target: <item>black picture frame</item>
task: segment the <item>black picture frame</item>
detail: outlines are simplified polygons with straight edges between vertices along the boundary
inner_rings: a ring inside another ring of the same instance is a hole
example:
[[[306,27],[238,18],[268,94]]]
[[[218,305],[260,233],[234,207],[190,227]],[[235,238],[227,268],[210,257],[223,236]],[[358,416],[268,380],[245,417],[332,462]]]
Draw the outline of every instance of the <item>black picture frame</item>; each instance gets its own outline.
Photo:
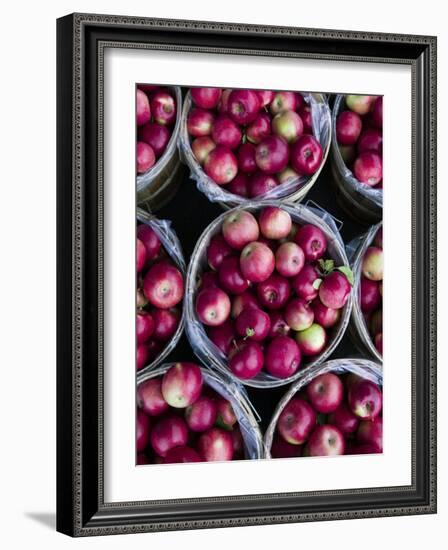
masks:
[[[436,513],[436,37],[283,27],[263,27],[250,25],[84,14],[73,14],[57,20],[57,254],[58,331],[57,372],[57,530],[72,536],[82,536],[184,529],[190,529],[432,513]],[[102,475],[102,181],[102,57],[105,47],[112,43],[128,48],[149,47],[208,52],[342,60],[410,65],[412,69],[412,207],[413,225],[412,412],[412,482],[411,486],[368,489],[236,496],[155,502],[127,502],[112,504],[104,502]]]

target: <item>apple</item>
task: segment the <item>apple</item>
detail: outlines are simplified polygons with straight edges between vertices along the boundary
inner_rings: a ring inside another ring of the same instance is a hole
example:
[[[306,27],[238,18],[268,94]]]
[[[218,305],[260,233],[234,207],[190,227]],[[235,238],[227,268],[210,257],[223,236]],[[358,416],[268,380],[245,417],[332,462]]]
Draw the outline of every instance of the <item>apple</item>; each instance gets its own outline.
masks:
[[[152,336],[155,327],[155,323],[153,317],[148,312],[144,311],[138,311],[136,317],[136,331],[137,345],[145,342]]]
[[[165,150],[171,137],[171,133],[165,126],[149,122],[139,128],[138,133],[138,140],[146,143],[151,146],[156,157],[160,157]]]
[[[270,317],[266,312],[258,308],[247,307],[243,309],[236,319],[235,323],[236,333],[242,337],[257,341],[263,341],[268,335],[270,328]]]
[[[345,442],[344,437],[340,430],[335,426],[330,425],[321,425],[317,426],[309,438],[307,446],[309,454],[309,456],[326,456],[343,455],[345,451]]]
[[[140,288],[137,289],[136,298],[136,305],[138,309],[144,308],[148,303],[148,301],[144,295],[143,290]]]
[[[327,335],[325,329],[315,322],[310,327],[297,333],[296,336],[296,340],[303,355],[308,356],[313,356],[322,352],[327,343]]]
[[[352,413],[345,403],[341,403],[339,407],[328,417],[328,423],[334,425],[345,435],[353,434],[357,429],[360,421],[358,417]]]
[[[212,428],[205,432],[199,437],[197,446],[199,454],[204,461],[227,461],[232,460],[233,454],[233,441],[230,433],[219,428]]]
[[[300,246],[293,242],[285,242],[279,246],[275,253],[275,260],[276,270],[285,277],[294,277],[301,271],[305,263],[305,256],[303,251]]]
[[[218,104],[221,98],[221,89],[219,88],[203,87],[205,88],[191,88],[190,91],[191,98],[194,104],[198,107],[205,109],[211,109],[215,108]]]
[[[372,121],[374,125],[378,128],[382,128],[383,122],[383,100],[382,96],[381,96],[376,99],[376,100],[373,106],[372,111]]]
[[[345,274],[336,270],[325,276],[322,283],[319,288],[319,298],[323,305],[329,308],[336,309],[342,308],[346,303],[349,297],[352,287]]]
[[[163,91],[159,91],[152,94],[150,101],[151,113],[155,122],[161,125],[170,125],[174,123],[176,119],[176,103],[173,97],[168,93]]]
[[[299,115],[294,111],[286,111],[276,114],[272,121],[272,132],[286,140],[286,142],[291,143],[297,140],[299,136],[303,134],[303,123]]]
[[[285,238],[289,235],[292,225],[291,215],[286,211],[278,207],[272,206],[266,206],[261,212],[259,218],[259,226],[262,235],[268,239],[275,239],[277,240]]]
[[[217,414],[216,425],[221,428],[227,430],[232,430],[233,426],[236,424],[237,420],[235,413],[231,404],[228,400],[220,396],[215,400],[217,410]]]
[[[138,385],[137,392],[137,405],[147,414],[151,416],[157,416],[162,414],[169,409],[168,403],[164,400],[161,389],[162,382],[161,378],[153,378],[148,380],[147,380]]]
[[[218,326],[210,327],[207,333],[209,338],[220,350],[223,354],[227,356],[231,349],[232,344],[236,337],[234,325],[232,321],[229,319],[225,321],[225,322]]]
[[[291,329],[285,320],[281,312],[275,310],[269,313],[271,323],[271,327],[268,336],[269,338],[273,338],[278,335],[282,335],[287,336],[289,335]]]
[[[230,434],[232,438],[233,448],[233,460],[240,459],[244,459],[244,441],[241,432],[240,428],[235,425]]]
[[[218,276],[220,287],[225,291],[232,294],[241,294],[249,288],[249,281],[241,273],[239,258],[235,256],[229,256],[223,260],[219,268]]]
[[[369,128],[362,132],[359,138],[357,143],[357,147],[358,153],[362,153],[366,151],[372,151],[380,155],[382,154],[382,132],[375,128]]]
[[[257,375],[263,367],[264,361],[264,355],[261,347],[259,343],[251,339],[244,342],[237,343],[231,352],[229,357],[229,361],[228,365],[231,372],[240,379],[250,379]]]
[[[232,91],[232,89],[224,89],[221,94],[221,97],[218,106],[218,112],[222,114],[227,113],[228,113],[228,99]]]
[[[215,288],[219,287],[218,273],[215,271],[209,271],[202,273],[202,274],[199,280],[198,289],[202,290],[206,288]]]
[[[347,107],[352,111],[360,115],[364,115],[369,112],[376,97],[375,96],[361,95],[346,95],[345,99]]]
[[[138,465],[144,465],[149,464],[149,460],[147,456],[143,453],[139,453],[137,454],[136,463]]]
[[[211,151],[204,162],[204,169],[206,173],[213,181],[219,185],[224,185],[230,183],[238,173],[238,165],[236,157],[230,149],[222,145],[217,145],[216,148]]]
[[[383,422],[381,417],[377,416],[374,420],[362,420],[359,424],[358,429],[356,433],[357,440],[361,443],[366,443],[375,445],[381,453],[383,449]]]
[[[210,397],[202,395],[195,402],[187,407],[185,411],[185,419],[189,429],[195,432],[202,432],[211,428],[215,423],[217,416],[217,407],[214,401]]]
[[[197,107],[190,110],[188,114],[187,121],[187,129],[189,134],[194,137],[198,137],[207,136],[211,135],[212,130],[214,121],[214,116],[212,112]]]
[[[343,401],[344,395],[344,387],[338,376],[333,373],[330,372],[319,375],[310,381],[306,388],[307,395],[312,405],[317,412],[325,414],[328,414],[336,411]]]
[[[151,226],[143,223],[138,225],[137,230],[137,236],[140,241],[144,244],[146,251],[146,260],[149,261],[154,260],[158,255],[161,247],[161,243],[160,239],[157,234]]]
[[[272,339],[267,348],[265,358],[265,367],[269,374],[277,378],[288,378],[293,375],[294,375],[300,366],[301,360],[301,355],[299,347],[293,339],[287,336],[278,335]]]
[[[285,169],[289,160],[289,148],[287,142],[281,137],[274,135],[270,135],[263,139],[257,146],[255,156],[256,162],[259,169],[268,174],[274,174]]]
[[[146,250],[144,245],[141,240],[137,238],[136,243],[136,267],[137,273],[140,273],[143,269],[145,265],[146,261]]]
[[[222,233],[225,240],[233,249],[241,250],[248,244],[258,239],[259,235],[259,227],[256,218],[250,212],[243,210],[236,210],[226,216],[222,226]]]
[[[249,181],[249,195],[251,198],[258,197],[262,196],[278,186],[278,182],[276,180],[272,175],[266,174],[262,172],[257,172],[253,174]]]
[[[156,454],[164,458],[170,450],[176,447],[185,446],[188,440],[188,428],[184,420],[180,417],[176,415],[169,415],[158,420],[151,431],[150,438],[151,445]]]
[[[251,90],[238,89],[231,92],[228,98],[228,107],[227,107],[229,116],[238,124],[242,125],[246,125],[255,120],[260,108],[260,102],[256,93]]]
[[[320,281],[320,277],[315,267],[310,264],[305,264],[298,274],[291,279],[291,286],[299,297],[307,301],[310,301],[314,299],[318,296],[318,286],[317,282]]]
[[[148,349],[148,359],[149,361],[153,361],[161,352],[163,348],[162,343],[158,341],[153,338],[151,338],[147,343],[146,341],[146,345]]]
[[[156,309],[151,313],[154,321],[154,326],[153,337],[157,340],[165,342],[172,338],[176,331],[179,324],[179,319],[180,315],[179,312],[173,309]]]
[[[259,303],[265,308],[269,310],[283,308],[287,302],[290,296],[290,286],[288,280],[280,275],[274,273],[267,279],[257,285],[257,295]]]
[[[370,280],[364,277],[361,277],[360,286],[360,306],[362,311],[366,313],[371,312],[377,308],[381,302],[381,294],[380,294],[378,282]]]
[[[357,141],[360,135],[362,128],[362,121],[360,116],[352,111],[343,111],[339,113],[336,122],[336,138],[339,145],[354,145]]]
[[[151,266],[143,279],[143,287],[145,295],[151,304],[156,307],[164,309],[168,309],[173,307],[179,303],[182,299],[184,294],[184,283],[182,273],[173,265],[167,262],[163,261]]]
[[[270,104],[276,94],[273,91],[269,90],[257,90],[255,91],[259,99],[260,105],[260,107],[264,107]]]
[[[298,173],[289,166],[288,165],[285,169],[276,175],[279,184],[290,183],[297,180],[301,177]]]
[[[375,335],[374,339],[374,343],[376,350],[377,348],[378,353],[383,354],[383,337],[382,333],[379,333]]]
[[[154,151],[151,146],[146,143],[142,141],[138,141],[136,145],[136,155],[137,161],[136,165],[137,173],[144,173],[150,169],[154,165],[156,160]]]
[[[280,91],[275,93],[270,105],[270,110],[273,115],[286,111],[294,111],[297,109],[298,101],[297,96],[295,92],[287,91]]]
[[[220,233],[212,237],[206,251],[208,265],[214,270],[218,270],[220,266],[225,259],[233,254],[234,250],[230,246],[225,239]]]
[[[137,126],[141,126],[149,121],[151,117],[151,112],[150,107],[149,100],[146,94],[141,90],[137,88],[136,95],[136,120]]]
[[[162,382],[162,394],[165,400],[171,407],[178,408],[185,408],[195,402],[201,393],[203,381],[202,374],[199,366],[193,363],[187,362],[178,362],[168,369],[168,371],[163,375]]]
[[[362,274],[368,279],[375,281],[381,281],[383,278],[383,250],[375,246],[369,246],[364,255],[361,267]]]
[[[196,138],[192,143],[191,147],[193,154],[200,165],[203,165],[209,153],[216,147],[216,143],[208,136],[204,136]]]
[[[137,345],[136,354],[136,370],[140,370],[145,367],[149,358],[149,348],[147,343],[143,344],[141,344]]]
[[[241,171],[247,174],[253,174],[257,169],[255,158],[255,146],[251,143],[244,143],[239,147],[238,152],[238,166]]]
[[[332,327],[336,325],[340,318],[341,314],[340,310],[327,307],[321,302],[319,298],[316,298],[312,303],[312,307],[314,314],[314,318],[316,322],[323,327],[327,329]]]
[[[382,309],[377,309],[379,310],[374,311],[370,319],[369,325],[370,331],[373,335],[375,335],[382,332]]]
[[[378,416],[382,408],[382,393],[378,386],[372,382],[366,379],[360,379],[349,386],[347,397],[348,397],[348,404],[353,413],[359,417],[366,420],[373,420]]]
[[[316,425],[316,413],[309,403],[302,399],[294,396],[287,404],[279,416],[277,425],[277,429],[281,437],[288,443],[294,445],[301,445],[307,440]]]
[[[304,133],[308,134],[312,134],[313,132],[312,117],[312,110],[310,105],[306,103],[305,103],[299,108],[298,112],[301,118],[303,125],[303,129]]]
[[[248,126],[245,133],[248,141],[252,144],[258,145],[260,142],[271,134],[271,119],[267,113],[261,112],[256,117],[252,123]]]
[[[137,409],[136,422],[136,446],[137,452],[143,451],[147,446],[149,442],[150,434],[150,419],[148,415],[143,411],[141,409]]]
[[[323,151],[321,145],[313,135],[307,134],[302,134],[291,146],[290,153],[291,165],[295,171],[302,175],[313,175],[319,168],[321,164],[323,156]]]
[[[365,151],[360,154],[354,162],[353,169],[354,174],[357,180],[370,186],[376,186],[382,179],[382,163],[381,156],[372,151]]]
[[[327,241],[324,232],[317,226],[310,224],[306,224],[299,228],[295,237],[295,241],[301,248],[305,256],[305,259],[309,261],[315,261],[322,258],[327,248]]]
[[[291,458],[300,457],[302,454],[302,445],[293,445],[285,441],[282,437],[276,436],[273,441],[271,446],[270,453],[272,458]]]
[[[374,242],[373,241],[374,246],[375,246],[382,249],[383,247],[383,231],[381,226],[377,231],[375,235]]]
[[[355,146],[351,145],[338,145],[339,150],[343,161],[344,161],[345,165],[351,165],[355,159],[356,157],[356,151]]]
[[[163,460],[163,464],[184,463],[200,462],[201,460],[200,456],[195,450],[190,447],[186,446],[178,446],[180,447],[175,447],[169,450]]]
[[[231,317],[234,318],[238,317],[242,310],[247,307],[252,307],[259,308],[259,304],[256,298],[253,293],[249,291],[246,291],[241,294],[234,297],[232,302]]]
[[[217,145],[222,145],[227,147],[230,149],[235,149],[241,143],[242,135],[240,128],[228,115],[224,114],[217,117],[214,122],[212,130],[212,138]]]
[[[314,317],[314,313],[309,303],[300,298],[293,298],[288,304],[285,309],[284,314],[285,321],[292,330],[297,331],[303,331],[309,328],[313,323]]]
[[[266,244],[259,242],[251,242],[244,247],[240,256],[240,265],[243,276],[250,281],[254,283],[258,283],[267,280],[273,272],[275,267],[275,260],[273,252]]]
[[[249,184],[248,177],[245,173],[239,172],[231,182],[225,187],[230,193],[243,197],[249,197]]]
[[[196,310],[199,320],[204,324],[210,326],[218,326],[225,322],[229,316],[231,307],[230,300],[227,294],[219,288],[205,288],[198,293],[196,300]]]

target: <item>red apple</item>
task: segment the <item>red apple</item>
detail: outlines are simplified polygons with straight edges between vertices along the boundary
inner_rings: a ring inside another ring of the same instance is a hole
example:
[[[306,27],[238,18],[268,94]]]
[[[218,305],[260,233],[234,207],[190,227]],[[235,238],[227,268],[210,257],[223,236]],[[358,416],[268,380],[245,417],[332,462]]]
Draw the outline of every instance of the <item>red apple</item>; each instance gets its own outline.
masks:
[[[377,416],[374,420],[363,420],[359,423],[359,427],[356,433],[356,435],[358,442],[363,443],[374,444],[382,453],[383,447],[383,422],[381,417]]]
[[[225,322],[229,316],[231,306],[229,297],[225,292],[218,288],[207,288],[200,291],[197,296],[196,303],[196,311],[199,318],[202,323],[209,326],[218,326]]]
[[[307,134],[302,134],[291,146],[290,154],[291,164],[295,171],[302,175],[313,175],[319,168],[321,164],[323,156],[323,151],[321,145],[313,135]]]
[[[225,187],[229,192],[238,196],[245,197],[249,197],[249,183],[247,175],[245,173],[239,172],[231,182]]]
[[[159,262],[151,267],[146,274],[144,278],[143,285],[145,295],[151,304],[156,307],[164,309],[168,309],[173,307],[179,303],[182,299],[184,294],[184,284],[181,272],[173,265],[167,262]]]
[[[224,114],[225,115],[220,115],[215,119],[212,130],[212,138],[217,145],[222,145],[230,149],[234,149],[241,143],[242,133],[240,128],[229,116]]]
[[[350,385],[348,392],[348,404],[353,413],[359,417],[366,420],[373,420],[378,416],[382,408],[382,393],[378,386],[372,382],[366,379],[362,379]]]
[[[267,348],[265,358],[265,368],[271,375],[277,378],[287,378],[295,374],[300,366],[301,359],[301,355],[299,347],[293,339],[287,336],[278,335],[272,339]]]
[[[255,146],[251,143],[244,143],[239,147],[238,152],[238,165],[240,170],[246,174],[250,174],[254,173],[257,169],[255,158]]]
[[[151,109],[151,113],[155,122],[162,125],[170,125],[174,123],[176,119],[176,103],[173,97],[165,91],[159,91],[152,94],[150,102]]]
[[[376,100],[373,106],[372,111],[372,121],[374,125],[378,128],[382,128],[383,122],[383,100],[382,96],[381,96],[376,99]]]
[[[217,234],[211,238],[210,242],[207,248],[207,261],[210,268],[214,270],[218,270],[224,259],[232,255],[234,251],[233,250],[221,234]]]
[[[238,173],[238,165],[236,157],[230,149],[222,145],[217,145],[217,147],[210,152],[204,163],[204,169],[206,173],[213,181],[219,185],[224,185],[230,183]]]
[[[138,311],[136,317],[136,331],[137,345],[145,342],[152,336],[155,327],[155,323],[153,317],[148,312],[144,311]]]
[[[144,245],[141,240],[137,238],[136,243],[136,267],[137,273],[140,273],[143,269],[145,265],[147,257],[146,256],[146,250]]]
[[[383,278],[383,250],[375,246],[369,246],[364,255],[361,268],[362,274],[368,279],[375,281],[381,281]]]
[[[323,257],[327,247],[327,243],[325,235],[319,227],[311,224],[304,224],[297,232],[295,238],[295,242],[300,246],[304,253],[306,261],[315,261]]]
[[[252,198],[259,197],[270,191],[278,186],[278,184],[276,180],[273,176],[259,171],[252,175],[249,181],[249,196]]]
[[[324,278],[322,283],[319,288],[319,298],[323,305],[329,308],[336,309],[342,308],[346,303],[349,297],[352,287],[345,274],[336,270],[330,273]]]
[[[188,114],[187,121],[187,129],[189,134],[194,137],[198,137],[207,136],[211,135],[214,119],[215,118],[212,112],[197,107],[190,110]]]
[[[138,139],[146,143],[151,146],[157,158],[160,157],[165,150],[171,137],[171,134],[167,127],[159,124],[149,122],[139,128],[138,135]]]
[[[281,437],[278,436],[274,438],[270,451],[270,453],[272,458],[289,458],[300,457],[302,454],[302,445],[293,445],[287,442]]]
[[[299,115],[294,111],[284,111],[276,115],[272,121],[272,132],[286,140],[288,143],[292,143],[297,140],[299,136],[303,134],[303,123]]]
[[[151,117],[151,114],[149,100],[146,94],[141,90],[137,88],[136,95],[136,120],[137,126],[141,126],[149,121]]]
[[[148,361],[152,361],[158,357],[158,356],[161,352],[163,348],[163,347],[160,341],[158,341],[153,338],[151,338],[146,344],[148,352]]]
[[[199,281],[198,290],[202,290],[206,288],[215,288],[219,287],[218,273],[214,271],[209,271],[202,273],[202,274]]]
[[[234,426],[230,434],[232,438],[233,446],[233,460],[242,459],[244,458],[244,441],[241,432],[240,428],[238,426]]]
[[[272,206],[265,206],[261,212],[259,218],[259,225],[262,235],[268,239],[275,239],[277,240],[282,239],[288,236],[291,230],[292,222],[290,214],[286,211],[278,207]]]
[[[307,448],[308,448],[309,456],[326,456],[343,455],[345,451],[345,442],[344,437],[340,430],[336,427],[331,425],[320,425],[315,428],[308,441]]]
[[[247,127],[246,132],[246,136],[248,141],[252,144],[258,145],[261,141],[271,134],[271,119],[267,113],[261,112],[256,117],[252,123]]]
[[[303,132],[307,134],[312,134],[313,132],[312,119],[312,110],[309,104],[305,103],[299,108],[298,112],[302,120],[303,126]]]
[[[149,358],[149,348],[147,343],[143,344],[137,345],[136,356],[136,370],[140,370],[145,367]]]
[[[352,111],[360,115],[364,115],[368,113],[371,109],[376,97],[367,95],[347,95],[345,98],[346,106]]]
[[[313,323],[314,317],[314,313],[308,302],[300,298],[293,298],[286,307],[284,313],[284,318],[293,331],[303,331],[309,328]]]
[[[278,420],[277,427],[279,433],[286,442],[295,445],[301,445],[307,440],[316,425],[316,414],[310,404],[298,397],[293,397],[287,404],[281,413]]]
[[[278,248],[275,254],[276,270],[282,275],[286,277],[292,277],[298,274],[302,269],[305,263],[305,257],[303,251],[296,243],[290,242],[285,242]]]
[[[198,450],[201,457],[204,461],[225,461],[232,460],[233,454],[233,441],[230,433],[218,428],[213,428],[200,435],[198,442]]]
[[[161,389],[162,382],[161,378],[153,378],[148,380],[147,380],[138,385],[137,392],[137,404],[145,413],[151,416],[157,416],[162,414],[169,409],[168,403],[164,400]]]
[[[228,100],[228,113],[233,120],[238,124],[242,125],[246,125],[253,121],[256,117],[260,108],[260,102],[257,95],[253,90],[233,90],[230,94]]]
[[[259,169],[268,174],[274,174],[285,169],[289,160],[289,148],[287,142],[279,136],[272,135],[263,139],[256,147],[256,162]]]
[[[273,115],[286,111],[294,111],[297,109],[298,101],[297,96],[295,92],[285,91],[280,91],[275,93],[274,97],[271,102],[270,110]]]
[[[136,446],[137,452],[144,451],[147,446],[149,442],[150,436],[150,419],[148,415],[143,411],[141,409],[137,409],[136,422]]]
[[[212,327],[207,331],[209,339],[221,350],[223,354],[227,356],[231,349],[232,344],[236,337],[235,329],[232,321],[229,319],[222,324],[218,326]]]
[[[269,90],[257,90],[255,91],[259,99],[261,108],[262,107],[264,107],[270,104],[276,94],[273,91]]]
[[[382,178],[382,161],[380,155],[371,151],[362,152],[355,161],[353,167],[354,174],[357,180],[370,186],[374,186],[381,182]]]
[[[179,324],[179,312],[175,310],[163,309],[156,309],[151,313],[154,320],[154,328],[153,337],[157,340],[164,342],[170,340],[175,333]]]
[[[237,420],[235,413],[231,404],[228,400],[223,397],[218,396],[215,401],[217,409],[217,414],[216,425],[221,428],[227,430],[232,430],[233,426],[236,424]]]
[[[290,286],[288,280],[280,275],[274,273],[267,279],[257,285],[257,296],[260,304],[265,308],[269,310],[280,309],[284,307],[288,300],[290,295]]]
[[[193,154],[200,165],[203,165],[207,157],[212,150],[216,148],[216,143],[208,136],[203,136],[197,138],[192,142],[191,147]]]
[[[329,308],[322,303],[318,297],[313,301],[312,306],[314,314],[314,318],[317,323],[326,329],[335,326],[338,321],[339,321],[341,314],[340,310],[331,308]]]
[[[137,236],[140,241],[144,244],[146,251],[146,260],[149,261],[154,260],[158,255],[161,247],[161,243],[160,239],[155,231],[149,225],[145,224],[139,224],[137,228]]]
[[[148,457],[143,453],[138,453],[137,455],[136,464],[139,465],[145,465],[150,463]]]
[[[252,282],[257,283],[264,281],[270,277],[274,270],[275,266],[275,260],[273,252],[266,244],[259,242],[253,242],[246,245],[241,252],[240,261],[241,272],[245,278]]]
[[[246,291],[240,295],[234,297],[232,302],[231,317],[236,318],[241,312],[244,308],[249,307],[254,307],[258,308],[259,304],[256,298],[253,293],[249,291]]]
[[[239,257],[231,256],[224,259],[219,267],[218,276],[220,287],[225,291],[232,294],[241,294],[249,288],[249,282],[242,274],[240,267]]]
[[[298,296],[306,301],[310,301],[317,297],[319,288],[317,283],[320,279],[319,275],[315,267],[310,264],[306,264],[296,276],[291,281],[291,285]]]
[[[359,115],[351,111],[342,111],[338,116],[336,122],[336,138],[339,145],[354,145],[357,141],[360,135],[362,127],[362,121]]]
[[[296,340],[303,355],[308,356],[313,356],[322,352],[327,343],[327,335],[325,329],[316,323],[313,323],[310,327],[296,334]]]
[[[156,454],[164,458],[170,450],[176,447],[185,446],[188,440],[188,429],[184,420],[178,416],[174,415],[170,415],[160,419],[154,426],[151,432],[150,437],[151,445]]]
[[[376,309],[381,302],[381,296],[379,288],[378,282],[367,279],[365,277],[361,277],[360,286],[360,306],[362,311],[366,313],[371,312]]]
[[[163,464],[182,463],[187,463],[200,462],[201,459],[198,453],[193,449],[187,446],[178,446],[180,447],[175,447],[169,450],[163,460]]]
[[[341,404],[328,418],[328,423],[334,425],[345,435],[352,434],[357,430],[359,423],[359,418],[355,415],[350,410],[345,403],[341,403]]]
[[[255,341],[263,341],[268,335],[270,328],[270,318],[268,314],[261,309],[248,307],[248,308],[243,309],[236,319],[235,326],[237,334],[244,338],[248,338]]]
[[[250,212],[243,210],[236,210],[226,216],[222,226],[222,234],[227,243],[233,248],[237,250],[242,250],[247,244],[257,240],[259,236],[259,227],[256,219]]]
[[[154,151],[151,146],[146,143],[142,141],[138,141],[136,145],[136,156],[137,160],[136,167],[138,174],[144,173],[150,169],[154,165],[156,160]]]
[[[263,367],[264,361],[264,355],[260,344],[255,341],[247,341],[238,343],[231,352],[228,365],[231,372],[240,379],[250,379],[257,375]]]
[[[267,338],[273,338],[278,335],[281,335],[285,336],[289,335],[290,331],[291,330],[289,326],[286,322],[281,312],[275,310],[269,313],[271,323],[271,327]]]
[[[382,154],[382,132],[377,129],[373,128],[369,128],[362,132],[357,143],[357,149],[360,154],[366,151],[372,151],[380,155]]]
[[[198,107],[205,109],[211,109],[215,108],[218,104],[221,98],[221,88],[210,88],[191,88],[190,90],[191,98],[194,104]]]
[[[163,375],[162,382],[162,394],[165,400],[171,407],[180,408],[184,408],[195,402],[201,393],[203,381],[202,374],[200,367],[193,363],[185,362],[179,362],[174,365]]]
[[[377,309],[379,310],[374,311],[370,319],[369,326],[371,334],[375,335],[381,333],[382,331],[382,309]]]
[[[380,354],[382,355],[383,353],[383,337],[382,333],[379,333],[375,335],[374,339],[374,343],[375,347]]]
[[[307,395],[312,405],[317,412],[325,414],[335,412],[342,403],[344,396],[344,388],[342,383],[338,376],[333,373],[329,372],[320,375],[315,378],[307,385],[306,389]]]
[[[218,105],[218,112],[222,114],[227,113],[228,113],[228,99],[232,91],[232,89],[224,89],[222,92],[219,104]]]
[[[202,432],[211,428],[215,423],[217,416],[217,407],[214,401],[210,397],[204,396],[200,396],[195,402],[186,408],[185,415],[185,419],[189,429],[195,432]]]

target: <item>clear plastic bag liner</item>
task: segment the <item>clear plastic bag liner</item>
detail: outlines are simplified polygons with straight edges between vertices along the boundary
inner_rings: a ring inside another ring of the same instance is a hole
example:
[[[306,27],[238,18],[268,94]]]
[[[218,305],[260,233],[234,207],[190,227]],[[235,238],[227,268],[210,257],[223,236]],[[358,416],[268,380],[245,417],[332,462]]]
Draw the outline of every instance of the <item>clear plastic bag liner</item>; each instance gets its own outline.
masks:
[[[241,383],[253,387],[265,388],[281,386],[290,383],[299,377],[301,373],[326,360],[336,348],[347,328],[349,322],[352,305],[352,295],[348,300],[342,311],[341,319],[333,329],[327,348],[319,355],[311,359],[307,365],[292,376],[284,379],[275,378],[265,371],[261,371],[254,378],[247,380],[241,380],[234,376],[228,368],[226,355],[208,338],[204,326],[197,317],[195,306],[196,293],[203,270],[208,270],[206,251],[212,237],[221,231],[223,220],[232,212],[245,209],[255,213],[268,205],[278,206],[289,212],[293,220],[299,223],[311,223],[321,228],[327,239],[327,255],[334,259],[337,266],[349,265],[341,238],[333,222],[333,228],[324,220],[325,214],[321,211],[315,212],[302,204],[290,204],[278,201],[264,201],[260,202],[250,202],[243,207],[238,207],[224,213],[214,220],[205,230],[199,239],[192,254],[187,274],[186,290],[184,305],[186,329],[187,336],[194,351],[201,362],[228,376],[237,383]]]
[[[344,104],[344,95],[338,95],[335,99],[332,112],[332,118],[333,138],[332,142],[333,156],[338,171],[347,183],[362,195],[368,198],[378,206],[382,208],[383,202],[383,190],[370,187],[369,186],[358,181],[351,170],[346,166],[340,152],[336,138],[336,120],[339,112],[343,110]]]
[[[306,208],[307,207],[324,221],[331,228],[335,235],[335,236],[339,238],[341,245],[344,246],[344,243],[340,234],[340,230],[341,230],[344,223],[336,218],[312,200],[308,200],[305,204]]]
[[[264,452],[266,458],[272,458],[270,453],[276,430],[277,423],[280,415],[288,403],[298,392],[315,378],[320,375],[328,372],[332,372],[337,374],[350,373],[356,374],[363,378],[371,381],[382,387],[383,381],[382,366],[370,360],[358,358],[348,358],[331,360],[316,366],[306,372],[302,372],[300,377],[297,380],[288,390],[278,403],[264,437]]]
[[[161,220],[137,207],[137,218],[138,222],[148,225],[153,229],[161,241],[162,245],[172,260],[182,273],[184,280],[186,279],[186,265],[181,245],[176,233],[172,228],[170,220]],[[185,313],[182,300],[180,304],[181,310],[181,317],[177,329],[172,338],[165,346],[159,355],[153,361],[138,372],[139,375],[153,369],[162,362],[175,347],[183,331],[185,322]]]
[[[258,414],[248,398],[245,388],[240,384],[236,383],[225,376],[221,375],[205,366],[201,366],[201,370],[203,377],[204,383],[230,402],[232,406],[240,428],[245,448],[245,455],[246,459],[257,459],[264,458],[264,449],[262,437],[258,424],[259,418]],[[137,386],[147,380],[161,376],[174,364],[172,363],[165,363],[157,368],[145,373],[139,374],[137,378]]]
[[[371,226],[367,232],[351,241],[346,247],[347,255],[349,258],[354,277],[354,295],[352,313],[353,324],[362,342],[376,360],[382,362],[382,357],[376,348],[371,337],[363,314],[361,310],[360,299],[361,268],[363,257],[367,249],[371,244],[374,239],[377,232],[382,226],[382,221],[381,223]]]
[[[178,144],[181,158],[190,168],[190,177],[196,181],[198,189],[202,192],[213,202],[218,202],[231,205],[243,205],[255,200],[277,200],[286,198],[304,186],[310,178],[303,176],[289,182],[280,185],[255,199],[249,199],[231,193],[217,184],[205,173],[193,154],[190,144],[190,138],[187,128],[187,117],[191,107],[191,98],[189,92],[185,100]],[[305,101],[311,105],[312,122],[314,135],[321,145],[324,151],[329,146],[331,139],[331,115],[327,102],[317,102],[313,95],[308,93],[304,95]],[[325,156],[321,162],[324,163]]]
[[[154,181],[163,171],[168,161],[172,156],[177,146],[179,132],[181,127],[182,111],[182,95],[180,87],[170,87],[173,91],[175,95],[177,112],[176,115],[176,120],[170,139],[164,152],[154,165],[146,172],[137,176],[136,181],[136,185],[137,193],[139,193]]]

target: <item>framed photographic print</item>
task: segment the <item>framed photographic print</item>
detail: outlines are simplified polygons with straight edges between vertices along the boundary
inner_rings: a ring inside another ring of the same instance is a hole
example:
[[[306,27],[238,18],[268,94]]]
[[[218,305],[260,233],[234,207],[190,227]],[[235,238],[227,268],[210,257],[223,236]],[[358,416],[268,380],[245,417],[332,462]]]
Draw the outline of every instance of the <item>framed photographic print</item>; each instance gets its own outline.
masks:
[[[78,14],[58,19],[58,456],[57,529],[77,536],[432,513],[436,512],[436,39],[431,37]]]

